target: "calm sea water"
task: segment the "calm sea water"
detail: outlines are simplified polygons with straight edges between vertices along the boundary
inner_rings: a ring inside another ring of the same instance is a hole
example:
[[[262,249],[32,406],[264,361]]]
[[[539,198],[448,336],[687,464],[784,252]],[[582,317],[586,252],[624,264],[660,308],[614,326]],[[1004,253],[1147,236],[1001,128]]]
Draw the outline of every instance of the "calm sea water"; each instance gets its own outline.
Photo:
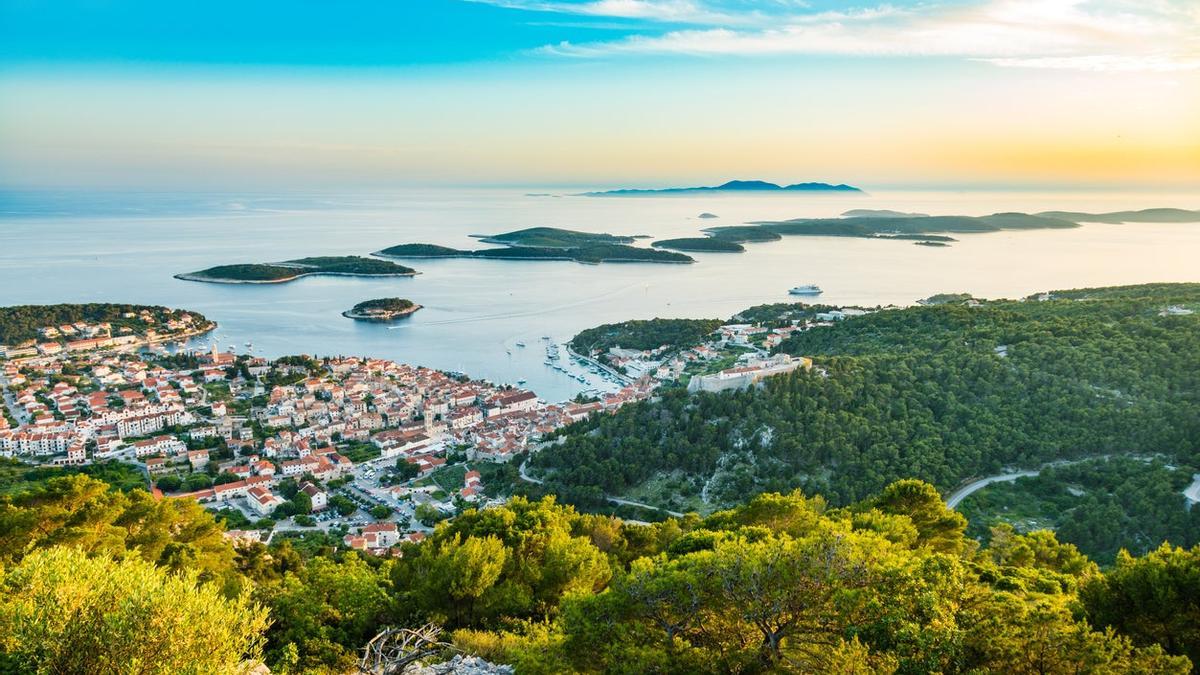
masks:
[[[412,260],[421,275],[410,279],[305,278],[288,284],[256,286],[215,285],[175,280],[171,275],[225,263],[274,261],[309,255],[362,255],[397,243],[424,242],[460,247],[479,246],[470,236],[534,226],[552,226],[659,238],[695,235],[704,227],[782,218],[834,216],[849,208],[883,208],[939,214],[981,215],[998,211],[1080,210],[1103,211],[1165,206],[1200,208],[1200,194],[1159,194],[968,192],[878,192],[869,196],[783,195],[722,195],[621,198],[528,195],[536,190],[432,190],[350,194],[104,194],[0,193],[0,304],[105,301],[160,304],[197,310],[219,322],[218,343],[272,357],[292,353],[371,355],[465,373],[509,384],[523,379],[546,400],[561,400],[588,386],[544,365],[544,334],[563,342],[583,328],[624,319],[662,317],[726,317],[750,305],[789,300],[788,287],[814,282],[826,290],[820,301],[833,304],[908,304],[937,292],[968,292],[983,297],[1020,297],[1042,290],[1163,281],[1200,281],[1200,224],[1085,225],[1079,229],[956,235],[960,241],[947,248],[922,247],[899,241],[795,237],[772,243],[748,244],[744,254],[693,254],[695,265],[605,264],[463,260]],[[426,307],[396,328],[350,321],[339,314],[363,299],[404,296]],[[706,210],[721,217],[713,221],[695,218]]]

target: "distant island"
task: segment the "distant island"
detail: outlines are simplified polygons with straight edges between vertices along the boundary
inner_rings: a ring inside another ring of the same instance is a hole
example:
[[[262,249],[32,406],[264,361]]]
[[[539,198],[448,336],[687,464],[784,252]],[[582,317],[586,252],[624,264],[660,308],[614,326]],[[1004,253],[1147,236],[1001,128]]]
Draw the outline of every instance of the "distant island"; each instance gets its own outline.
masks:
[[[382,298],[364,301],[357,304],[352,308],[342,313],[345,317],[357,320],[380,322],[392,321],[410,316],[423,307],[405,298]]]
[[[1185,223],[1200,222],[1200,210],[1191,210],[1172,208],[1152,208],[1143,210],[1129,211],[1121,211],[1095,214],[1091,213],[1060,211],[1050,211],[1036,214],[1040,216],[1079,222],[1117,224],[1126,223]]]
[[[478,235],[480,241],[503,244],[503,248],[464,250],[432,244],[401,244],[377,251],[373,255],[386,258],[476,258],[502,260],[569,260],[587,264],[596,264],[604,262],[642,262],[684,264],[695,262],[689,255],[651,248],[643,248],[627,245],[641,237],[619,236],[603,233],[591,233],[547,227],[539,227],[494,235]]]
[[[720,217],[715,214],[707,212],[703,212],[697,216],[697,218],[704,219],[715,219]]]
[[[655,189],[641,189],[631,188],[583,193],[583,196],[631,196],[691,193],[734,192],[842,192],[863,193],[860,188],[844,184],[833,184],[818,182],[797,183],[786,186],[759,180],[732,180],[717,186]]]
[[[415,270],[392,262],[357,256],[325,256],[321,257],[310,257],[273,263],[257,263],[222,265],[195,272],[173,275],[176,279],[213,283],[235,283],[254,284],[285,283],[305,276],[324,275],[349,276],[411,276],[416,274]]]
[[[852,209],[841,213],[842,217],[846,218],[863,217],[929,217],[929,215],[922,213],[904,212],[885,209]]]
[[[735,253],[744,252],[745,248],[739,243],[715,237],[696,237],[692,238],[679,238],[655,241],[650,246],[657,248],[693,252],[718,252]]]

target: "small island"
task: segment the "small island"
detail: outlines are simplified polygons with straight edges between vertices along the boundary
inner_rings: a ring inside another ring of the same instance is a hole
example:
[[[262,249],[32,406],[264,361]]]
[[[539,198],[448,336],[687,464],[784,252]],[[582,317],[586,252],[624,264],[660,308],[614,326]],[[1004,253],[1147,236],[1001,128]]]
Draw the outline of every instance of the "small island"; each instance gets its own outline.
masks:
[[[696,217],[702,219],[715,219],[720,217],[715,214],[708,212],[703,212]]]
[[[405,298],[381,298],[364,301],[357,304],[352,308],[342,313],[345,317],[357,320],[377,322],[389,322],[408,317],[423,307]]]
[[[692,252],[708,252],[737,253],[744,252],[745,248],[741,244],[724,239],[713,237],[695,237],[693,238],[679,238],[655,241],[650,245],[655,248]]]
[[[273,263],[260,263],[221,265],[190,273],[173,275],[176,279],[213,283],[242,284],[260,284],[283,283],[307,276],[321,275],[344,276],[414,276],[417,272],[411,268],[387,261],[357,256],[318,256]]]

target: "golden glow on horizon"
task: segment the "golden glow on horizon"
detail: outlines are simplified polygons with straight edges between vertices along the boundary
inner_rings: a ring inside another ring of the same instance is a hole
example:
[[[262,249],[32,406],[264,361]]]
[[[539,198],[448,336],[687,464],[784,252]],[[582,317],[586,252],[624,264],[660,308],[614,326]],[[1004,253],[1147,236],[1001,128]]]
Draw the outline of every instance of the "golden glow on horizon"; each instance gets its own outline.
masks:
[[[257,80],[253,78],[7,77],[0,80],[0,178],[8,184],[218,184],[222,181],[255,184],[491,183],[629,185],[702,184],[723,179],[822,180],[859,184],[1044,183],[1190,187],[1200,184],[1200,73],[1131,74],[1025,71],[973,64],[930,74],[900,68],[891,74],[860,67],[834,73],[765,66],[747,78],[742,71],[710,69],[688,74],[649,70],[635,77],[596,69],[534,69],[497,76],[448,72],[438,78],[395,74],[366,78],[319,76]]]

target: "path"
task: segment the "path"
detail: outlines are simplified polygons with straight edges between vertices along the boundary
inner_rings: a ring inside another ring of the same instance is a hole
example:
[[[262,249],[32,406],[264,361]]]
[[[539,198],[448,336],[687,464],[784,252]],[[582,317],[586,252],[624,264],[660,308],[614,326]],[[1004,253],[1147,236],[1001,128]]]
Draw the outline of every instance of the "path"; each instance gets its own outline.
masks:
[[[635,501],[627,500],[605,495],[605,498],[608,502],[620,505],[639,507],[663,512],[675,518],[684,517],[683,513],[671,511],[666,509]],[[532,483],[541,485],[545,481],[530,476],[527,472],[526,466],[528,459],[527,457],[519,467],[519,475],[522,480]]]

